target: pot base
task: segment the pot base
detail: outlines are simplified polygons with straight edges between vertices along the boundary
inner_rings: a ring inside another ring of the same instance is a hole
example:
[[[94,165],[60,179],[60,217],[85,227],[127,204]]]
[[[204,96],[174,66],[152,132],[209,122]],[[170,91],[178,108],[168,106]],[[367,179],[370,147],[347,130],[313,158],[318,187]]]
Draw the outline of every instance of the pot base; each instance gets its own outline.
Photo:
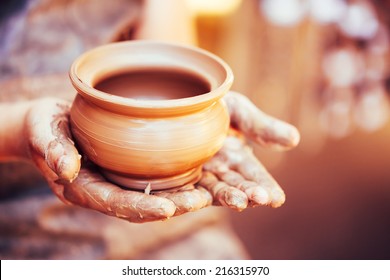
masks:
[[[169,177],[150,179],[145,179],[139,178],[129,177],[125,175],[116,173],[103,169],[101,170],[104,176],[110,181],[116,184],[126,188],[140,190],[145,190],[150,184],[150,190],[162,190],[175,188],[183,186],[189,184],[194,184],[200,180],[201,176],[202,166],[200,166],[184,173],[176,175]]]

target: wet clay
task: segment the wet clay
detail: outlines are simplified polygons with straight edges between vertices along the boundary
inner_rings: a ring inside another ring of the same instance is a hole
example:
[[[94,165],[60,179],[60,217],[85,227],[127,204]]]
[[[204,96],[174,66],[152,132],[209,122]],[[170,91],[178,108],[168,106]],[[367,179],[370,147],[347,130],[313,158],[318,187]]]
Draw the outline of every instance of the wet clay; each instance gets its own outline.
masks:
[[[172,68],[152,68],[150,69],[143,69],[128,71],[105,78],[97,82],[93,87],[99,90],[114,95],[141,100],[161,100],[185,98],[200,95],[208,92],[212,89],[210,85],[205,79],[198,75],[190,72]]]

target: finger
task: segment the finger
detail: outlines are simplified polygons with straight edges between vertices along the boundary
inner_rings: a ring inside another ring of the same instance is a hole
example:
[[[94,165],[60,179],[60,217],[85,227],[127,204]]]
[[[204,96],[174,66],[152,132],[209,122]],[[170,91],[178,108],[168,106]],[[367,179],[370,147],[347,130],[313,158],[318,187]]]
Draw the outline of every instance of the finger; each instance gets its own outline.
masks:
[[[61,179],[71,181],[76,178],[80,167],[80,156],[73,143],[69,129],[69,121],[68,117],[69,107],[69,102],[57,99],[47,98],[38,101],[33,105],[27,116],[26,123],[30,147],[36,152],[44,158],[47,164],[57,175]]]
[[[81,168],[78,178],[64,187],[64,197],[73,203],[81,206],[99,211],[105,214],[121,218],[133,222],[141,223],[166,219],[174,215],[176,208],[173,202],[165,198],[129,190],[124,190],[108,182],[93,168]]]
[[[58,178],[57,174],[55,174],[53,170],[49,168],[49,167],[43,157],[33,150],[31,156],[36,165],[43,175],[54,193],[63,203],[68,204],[72,204],[71,202],[66,199],[65,198],[63,194],[64,190],[64,186],[55,182]]]
[[[237,189],[244,193],[247,198],[249,199],[249,203],[251,206],[266,205],[270,204],[271,202],[270,196],[265,188],[257,183],[246,180],[245,178],[238,173],[230,169],[226,170],[217,167],[221,165],[221,161],[217,158],[216,158],[210,161],[206,167],[209,171],[217,176],[220,180],[224,182],[228,185],[233,186]]]
[[[298,130],[294,126],[272,117],[259,110],[248,98],[241,94],[234,92],[229,92],[224,99],[225,100],[229,110],[232,125],[245,134],[245,136],[258,143],[264,146],[280,149],[288,149],[294,147],[299,143],[300,137]]]
[[[214,205],[219,205],[226,206],[235,210],[240,211],[244,210],[248,204],[248,199],[246,194],[236,188],[230,186],[225,183],[218,180],[216,176],[209,172],[206,171],[202,173],[202,177],[198,184],[203,187],[210,191],[214,200]]]
[[[241,165],[237,166],[237,171],[241,174],[248,180],[253,181],[262,186],[268,193],[270,197],[271,203],[270,203],[272,207],[280,207],[285,201],[285,194],[281,187],[258,160],[253,156],[248,156],[247,160],[242,163]]]
[[[269,204],[273,207],[280,207],[285,201],[285,195],[282,189],[261,163],[254,155],[251,149],[238,140],[241,143],[235,142],[235,145],[239,147],[235,150],[224,147],[219,153],[220,159],[224,159],[225,164],[229,164],[229,167],[237,171],[219,172],[216,170],[218,176],[223,180],[229,184],[232,184],[238,186],[254,201],[261,204]]]
[[[228,136],[223,147],[214,158],[204,165],[204,168],[215,174],[222,180],[228,184],[237,187],[245,192],[250,200],[250,205],[252,206],[269,204],[273,207],[280,207],[285,201],[285,194],[281,188],[254,155],[252,149],[237,138]]]
[[[205,207],[211,205],[212,199],[211,195],[203,188],[196,188],[192,185],[188,185],[183,188],[176,190],[155,192],[155,195],[161,197],[171,200],[175,204],[176,208],[175,215],[180,215],[189,212],[195,211]]]

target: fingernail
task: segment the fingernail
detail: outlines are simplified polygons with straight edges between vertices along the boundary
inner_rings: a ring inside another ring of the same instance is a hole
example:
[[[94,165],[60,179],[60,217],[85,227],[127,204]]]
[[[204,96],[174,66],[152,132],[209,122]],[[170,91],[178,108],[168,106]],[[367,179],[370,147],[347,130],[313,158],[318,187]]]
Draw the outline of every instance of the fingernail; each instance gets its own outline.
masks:
[[[292,127],[290,132],[291,146],[294,147],[298,145],[300,141],[300,134],[297,128],[293,127]]]
[[[62,155],[59,159],[56,165],[56,170],[55,170],[60,179],[65,180],[71,182],[77,177],[78,173],[78,171],[77,170],[73,170],[72,165],[72,159],[65,155]]]
[[[236,192],[231,191],[225,193],[224,201],[230,208],[234,208],[235,210],[240,211],[244,210],[246,208],[248,204],[248,200],[246,195],[241,192],[242,191]]]
[[[273,190],[272,193],[272,200],[271,205],[273,208],[277,208],[283,205],[286,199],[284,192],[280,190]]]
[[[256,190],[253,196],[252,200],[262,205],[265,205],[269,204],[270,200],[270,197],[268,193],[265,189],[261,188],[256,188]]]

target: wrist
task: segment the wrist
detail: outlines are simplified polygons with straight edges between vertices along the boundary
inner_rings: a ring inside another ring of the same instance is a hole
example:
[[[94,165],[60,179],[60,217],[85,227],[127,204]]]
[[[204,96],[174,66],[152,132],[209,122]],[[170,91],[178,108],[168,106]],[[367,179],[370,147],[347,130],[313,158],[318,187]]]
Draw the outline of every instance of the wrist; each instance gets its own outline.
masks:
[[[25,130],[25,122],[26,116],[31,107],[33,101],[24,101],[26,102],[6,103],[0,103],[0,117],[2,121],[0,124],[0,160],[21,160],[29,158],[29,154],[27,136]]]

